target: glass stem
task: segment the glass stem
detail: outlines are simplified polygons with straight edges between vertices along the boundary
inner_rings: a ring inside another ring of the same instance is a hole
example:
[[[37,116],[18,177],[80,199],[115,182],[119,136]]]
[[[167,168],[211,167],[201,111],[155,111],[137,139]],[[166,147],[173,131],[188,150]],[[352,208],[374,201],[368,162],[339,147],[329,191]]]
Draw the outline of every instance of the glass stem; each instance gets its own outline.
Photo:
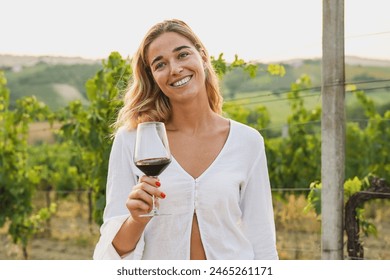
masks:
[[[158,210],[155,204],[155,201],[156,199],[154,195],[152,195],[152,208],[153,206],[152,211],[153,214],[158,214]],[[159,177],[156,176],[150,176],[156,179]]]
[[[155,204],[155,197],[156,196],[152,195],[152,204],[153,208],[152,211],[154,214],[158,213],[158,210]]]

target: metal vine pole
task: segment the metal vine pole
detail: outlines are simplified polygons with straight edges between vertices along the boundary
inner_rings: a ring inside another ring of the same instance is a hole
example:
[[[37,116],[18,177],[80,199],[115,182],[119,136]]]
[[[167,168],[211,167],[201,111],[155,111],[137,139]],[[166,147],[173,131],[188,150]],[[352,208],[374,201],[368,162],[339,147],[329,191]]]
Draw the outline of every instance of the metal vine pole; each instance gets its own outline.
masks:
[[[345,82],[344,47],[344,0],[323,0],[322,61],[322,124],[321,129],[322,139],[321,154],[322,208],[321,212],[322,220],[322,259],[333,260],[343,259],[343,190],[345,162],[345,91],[344,86]]]

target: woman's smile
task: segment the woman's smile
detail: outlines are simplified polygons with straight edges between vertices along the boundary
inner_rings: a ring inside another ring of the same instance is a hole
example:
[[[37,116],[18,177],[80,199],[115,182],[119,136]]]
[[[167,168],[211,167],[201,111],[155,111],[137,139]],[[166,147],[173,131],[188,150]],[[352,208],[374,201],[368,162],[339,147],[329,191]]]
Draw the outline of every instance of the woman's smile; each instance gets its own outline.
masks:
[[[184,78],[177,81],[171,84],[172,87],[181,87],[185,85],[192,79],[192,75],[190,76],[184,77]]]

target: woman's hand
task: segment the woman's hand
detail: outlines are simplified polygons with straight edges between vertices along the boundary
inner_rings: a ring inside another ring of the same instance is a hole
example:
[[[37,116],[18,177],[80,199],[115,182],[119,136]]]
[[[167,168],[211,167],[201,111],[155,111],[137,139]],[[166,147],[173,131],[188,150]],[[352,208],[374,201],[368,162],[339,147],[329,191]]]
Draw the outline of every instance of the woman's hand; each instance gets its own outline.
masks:
[[[126,205],[130,212],[133,220],[145,224],[152,218],[148,217],[139,217],[140,215],[148,213],[152,210],[153,202],[152,195],[156,196],[155,197],[155,203],[158,208],[158,198],[165,198],[165,194],[158,189],[161,185],[158,178],[151,177],[145,176],[140,177],[138,184],[134,186],[127,199]]]

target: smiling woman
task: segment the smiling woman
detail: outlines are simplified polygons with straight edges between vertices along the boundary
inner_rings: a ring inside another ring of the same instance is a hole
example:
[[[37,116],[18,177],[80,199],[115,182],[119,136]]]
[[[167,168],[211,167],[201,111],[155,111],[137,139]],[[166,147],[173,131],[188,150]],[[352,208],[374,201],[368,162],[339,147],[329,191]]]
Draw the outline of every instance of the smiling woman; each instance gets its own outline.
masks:
[[[194,102],[198,102],[198,105],[207,104],[207,93],[205,84],[206,66],[207,59],[203,52],[199,52],[188,39],[174,32],[168,32],[163,34],[150,44],[147,54],[147,59],[151,61],[149,64],[153,76],[156,83],[163,93],[168,98],[173,109],[178,108],[182,109],[182,107],[172,104],[177,102],[184,105],[188,102],[188,98],[193,98]],[[199,98],[196,94],[200,94]],[[202,99],[206,99],[205,103]],[[179,46],[171,49],[174,46]]]
[[[201,83],[206,87],[206,92],[208,103],[212,111],[218,114],[222,113],[222,98],[219,88],[219,81],[211,64],[207,50],[195,33],[190,29],[188,25],[181,21],[168,21],[156,25],[149,32],[142,41],[140,46],[133,59],[133,81],[129,90],[125,98],[125,105],[120,112],[116,125],[117,128],[124,125],[130,128],[135,128],[139,122],[150,121],[149,120],[166,122],[172,116],[172,104],[165,91],[160,87],[164,76],[167,70],[172,71],[183,71],[175,67],[182,67],[182,63],[194,62],[194,59],[198,59],[198,65],[202,68],[197,70],[198,75],[204,75],[205,81]],[[178,82],[184,78],[188,78],[192,79],[192,75],[185,77],[180,72],[179,75],[174,73],[174,77],[170,77],[169,83]],[[175,44],[170,45],[171,39],[175,39]],[[194,70],[187,69],[187,74]],[[164,46],[160,45],[161,42]]]
[[[259,132],[243,124],[224,118],[221,114],[222,101],[217,78],[204,45],[187,24],[179,20],[167,20],[153,26],[146,35],[133,59],[133,77],[117,120],[115,137],[110,157],[107,185],[106,205],[100,239],[94,251],[94,259],[215,259],[278,259],[272,201],[263,139]],[[173,161],[158,178],[145,176],[132,162],[138,124],[152,121],[165,123]],[[159,199],[158,204],[162,213],[172,213],[163,217],[141,217],[151,210],[155,197]]]

